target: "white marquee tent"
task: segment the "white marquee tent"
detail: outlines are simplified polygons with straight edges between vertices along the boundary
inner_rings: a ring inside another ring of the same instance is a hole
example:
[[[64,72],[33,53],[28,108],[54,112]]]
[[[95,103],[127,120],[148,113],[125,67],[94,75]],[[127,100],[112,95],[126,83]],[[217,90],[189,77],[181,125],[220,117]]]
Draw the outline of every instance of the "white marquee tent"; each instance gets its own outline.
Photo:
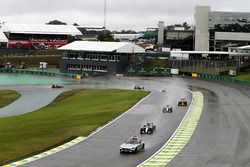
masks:
[[[62,47],[58,48],[60,50],[81,51],[96,52],[109,52],[126,53],[144,53],[145,51],[145,49],[133,43],[127,42],[107,42],[89,41],[76,41]]]

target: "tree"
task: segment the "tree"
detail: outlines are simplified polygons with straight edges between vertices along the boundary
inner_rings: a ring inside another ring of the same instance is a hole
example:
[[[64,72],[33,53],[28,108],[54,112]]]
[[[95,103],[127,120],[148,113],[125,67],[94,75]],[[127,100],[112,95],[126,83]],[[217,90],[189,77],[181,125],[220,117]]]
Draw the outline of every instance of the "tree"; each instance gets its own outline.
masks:
[[[123,30],[119,33],[124,34],[136,34],[136,31],[132,30]]]
[[[67,25],[67,24],[58,20],[54,20],[50,21],[47,23],[45,24],[56,25]]]
[[[169,30],[173,30],[177,27],[184,27],[185,30],[190,30],[191,26],[186,22],[181,23],[183,24],[176,24],[167,26],[168,31]]]
[[[192,27],[190,26],[189,25],[187,22],[183,22],[182,26],[186,29],[184,30],[188,30]]]
[[[96,38],[100,41],[115,41],[110,31],[109,30],[105,30],[101,32],[97,35],[99,36]]]
[[[215,25],[214,26],[214,31],[223,31],[223,26],[222,28],[221,24],[217,24]]]

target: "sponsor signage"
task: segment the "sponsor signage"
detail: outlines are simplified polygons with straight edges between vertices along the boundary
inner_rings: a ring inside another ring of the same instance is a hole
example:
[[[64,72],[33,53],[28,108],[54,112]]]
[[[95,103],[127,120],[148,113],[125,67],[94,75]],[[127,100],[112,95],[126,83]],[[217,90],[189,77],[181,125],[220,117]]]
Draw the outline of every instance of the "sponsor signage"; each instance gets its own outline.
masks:
[[[32,49],[48,49],[57,48],[65,45],[69,42],[66,40],[54,40],[38,39],[33,39],[31,40],[9,40],[8,47],[9,48],[15,48]]]

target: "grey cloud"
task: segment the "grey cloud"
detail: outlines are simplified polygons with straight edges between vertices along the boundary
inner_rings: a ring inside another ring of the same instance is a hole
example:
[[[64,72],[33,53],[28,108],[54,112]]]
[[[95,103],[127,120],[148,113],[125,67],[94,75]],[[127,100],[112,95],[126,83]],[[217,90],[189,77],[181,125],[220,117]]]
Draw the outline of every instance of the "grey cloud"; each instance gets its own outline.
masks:
[[[152,27],[156,26],[158,21],[162,20],[169,24],[180,23],[186,21],[192,24],[193,20],[194,10],[195,5],[210,5],[212,10],[237,11],[250,12],[248,8],[250,1],[246,0],[234,0],[230,1],[226,0],[172,0],[107,0],[107,27],[111,29],[142,29],[148,27]],[[58,19],[70,23],[76,22],[85,26],[103,26],[103,8],[104,0],[44,0],[40,1],[36,0],[2,0],[0,7],[0,21],[12,22],[35,23],[44,23],[53,19]]]

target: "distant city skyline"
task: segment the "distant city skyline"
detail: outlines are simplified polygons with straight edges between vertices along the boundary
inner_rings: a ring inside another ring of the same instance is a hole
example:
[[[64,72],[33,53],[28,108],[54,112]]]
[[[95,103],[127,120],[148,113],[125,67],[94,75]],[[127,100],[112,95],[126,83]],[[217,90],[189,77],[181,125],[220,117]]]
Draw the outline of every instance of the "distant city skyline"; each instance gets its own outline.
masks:
[[[188,24],[193,25],[194,19],[194,7],[197,5],[202,5],[211,6],[211,11],[225,11],[246,12],[250,12],[249,5],[250,7],[250,1],[244,0],[231,1],[225,0],[191,0],[187,1],[177,0],[173,1],[167,0],[128,0],[124,1],[118,0],[107,0],[107,14],[106,25],[107,29],[116,30],[144,30],[148,27],[157,27],[158,21],[164,21],[165,25],[176,24],[181,24],[186,21]],[[76,23],[83,26],[103,27],[104,23],[104,4],[105,0],[70,0],[72,1],[64,0],[45,0],[41,1],[27,0],[8,0],[1,2],[0,9],[0,22],[37,24],[43,24],[55,19],[70,24]]]

